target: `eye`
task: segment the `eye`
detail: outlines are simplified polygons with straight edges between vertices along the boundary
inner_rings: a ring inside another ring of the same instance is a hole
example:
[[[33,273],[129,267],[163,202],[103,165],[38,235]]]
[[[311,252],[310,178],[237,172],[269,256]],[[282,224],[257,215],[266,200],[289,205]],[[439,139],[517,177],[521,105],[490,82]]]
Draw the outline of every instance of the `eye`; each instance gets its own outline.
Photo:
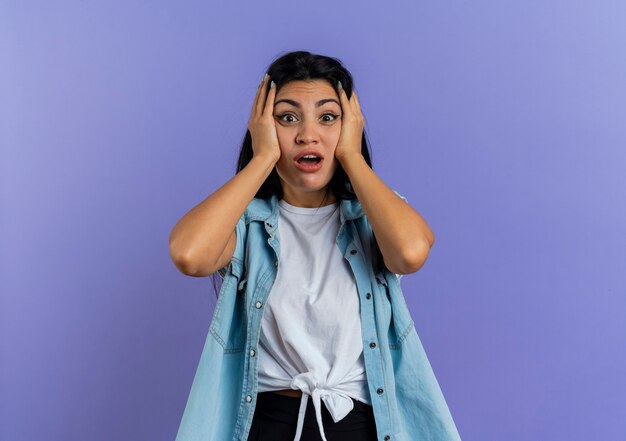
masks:
[[[330,116],[333,118],[330,120],[326,120],[324,121],[329,122],[337,120],[340,115],[337,115],[333,113],[327,113],[322,116],[323,117]]]
[[[293,120],[287,120],[284,118],[289,117],[295,118],[296,117],[292,114],[283,114],[283,115],[278,116],[279,120],[286,122],[293,122]]]

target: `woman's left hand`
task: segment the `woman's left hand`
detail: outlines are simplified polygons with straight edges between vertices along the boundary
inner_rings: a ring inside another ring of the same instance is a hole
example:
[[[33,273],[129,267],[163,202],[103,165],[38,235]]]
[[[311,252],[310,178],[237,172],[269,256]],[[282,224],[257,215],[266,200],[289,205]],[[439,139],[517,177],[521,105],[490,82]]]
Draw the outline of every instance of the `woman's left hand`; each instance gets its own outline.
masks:
[[[364,128],[364,118],[361,112],[357,96],[353,88],[351,97],[349,101],[343,88],[338,88],[339,97],[342,109],[342,116],[341,121],[342,123],[340,135],[337,146],[335,150],[335,157],[340,161],[347,156],[355,153],[360,155],[362,148],[362,136]]]

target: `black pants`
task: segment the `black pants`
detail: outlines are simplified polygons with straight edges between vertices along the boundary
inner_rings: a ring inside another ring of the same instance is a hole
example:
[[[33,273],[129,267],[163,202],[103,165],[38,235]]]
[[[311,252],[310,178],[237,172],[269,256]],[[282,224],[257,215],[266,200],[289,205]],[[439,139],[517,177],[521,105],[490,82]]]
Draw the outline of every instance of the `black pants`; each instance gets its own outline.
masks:
[[[262,392],[258,394],[252,425],[248,437],[248,441],[294,441],[301,398],[285,396],[269,392]],[[372,407],[354,399],[354,409],[344,418],[335,424],[325,405],[321,401],[322,420],[324,427],[324,432],[328,441],[377,441],[375,420]],[[301,441],[322,441],[316,418],[314,404],[309,396],[305,415]]]

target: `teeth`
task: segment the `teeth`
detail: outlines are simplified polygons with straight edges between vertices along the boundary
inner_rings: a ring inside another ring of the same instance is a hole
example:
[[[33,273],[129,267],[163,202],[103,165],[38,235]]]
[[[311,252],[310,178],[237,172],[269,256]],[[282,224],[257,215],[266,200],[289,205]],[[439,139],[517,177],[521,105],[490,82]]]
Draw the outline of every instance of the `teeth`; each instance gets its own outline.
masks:
[[[319,158],[317,156],[313,155],[305,155],[301,158],[305,158],[312,159]]]

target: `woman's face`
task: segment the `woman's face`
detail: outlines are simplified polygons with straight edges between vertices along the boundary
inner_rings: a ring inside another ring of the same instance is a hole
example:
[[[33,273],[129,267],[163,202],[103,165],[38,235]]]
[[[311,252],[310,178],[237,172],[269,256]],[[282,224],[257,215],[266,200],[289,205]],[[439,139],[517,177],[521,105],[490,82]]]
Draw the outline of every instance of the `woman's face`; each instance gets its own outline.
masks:
[[[341,108],[338,96],[333,87],[326,80],[298,81],[289,82],[282,86],[276,95],[274,103],[274,114],[276,130],[282,156],[276,164],[276,169],[282,184],[284,193],[283,200],[292,205],[306,207],[318,207],[322,201],[328,185],[336,169],[338,163],[334,155],[341,130]],[[334,196],[330,192],[323,205],[335,202]],[[318,159],[299,158],[306,153],[316,156]]]

